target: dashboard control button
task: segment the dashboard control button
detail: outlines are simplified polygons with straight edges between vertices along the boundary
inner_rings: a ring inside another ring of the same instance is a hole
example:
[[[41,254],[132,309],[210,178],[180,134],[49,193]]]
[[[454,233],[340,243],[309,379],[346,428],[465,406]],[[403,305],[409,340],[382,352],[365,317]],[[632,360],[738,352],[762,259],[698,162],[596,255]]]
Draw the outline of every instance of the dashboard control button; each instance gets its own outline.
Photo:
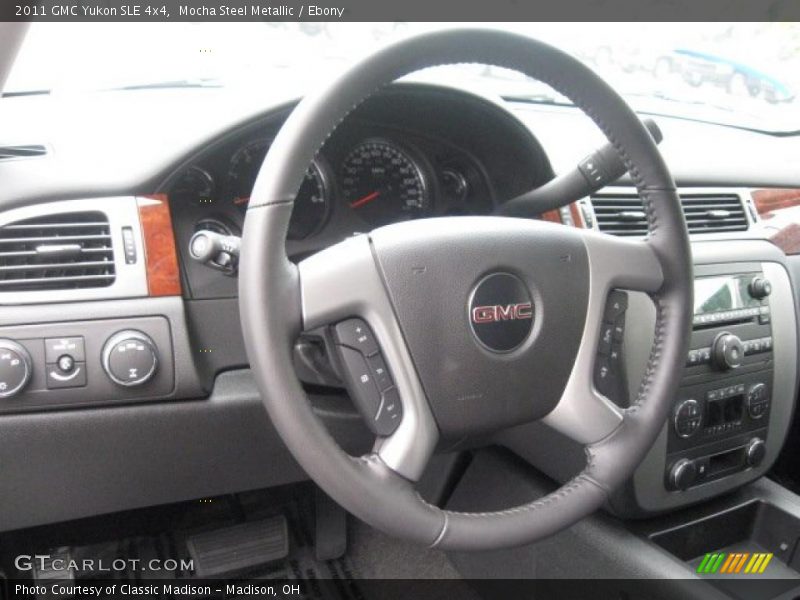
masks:
[[[51,338],[45,339],[45,362],[49,364],[57,362],[62,356],[67,355],[71,357],[77,362],[85,362],[84,337],[64,337],[62,338]]]
[[[622,342],[624,338],[625,324],[625,315],[623,314],[618,317],[614,324],[613,335],[613,342]]]
[[[685,458],[677,461],[670,470],[669,475],[669,480],[670,484],[674,489],[681,490],[686,490],[697,480],[697,467],[694,461]]]
[[[766,454],[766,444],[762,439],[758,438],[751,439],[746,448],[746,460],[748,465],[752,467],[756,467],[761,464]]]
[[[3,339],[0,343],[0,398],[9,398],[22,391],[29,381],[32,374],[32,364],[30,354],[21,344],[11,340]]]
[[[334,330],[337,343],[343,346],[349,347],[358,351],[365,356],[371,356],[377,353],[379,349],[376,338],[367,324],[361,319],[353,318],[341,322],[334,326]]]
[[[769,402],[769,397],[767,388],[764,383],[756,383],[751,386],[748,391],[746,397],[746,404],[748,413],[752,419],[759,419],[764,415],[767,409]]]
[[[48,389],[59,389],[83,387],[87,384],[87,380],[85,363],[80,363],[72,361],[72,365],[70,369],[65,371],[60,363],[52,364],[48,364],[46,368],[46,385]],[[64,366],[67,366],[68,361],[64,360]]]
[[[739,337],[726,331],[718,335],[714,341],[711,351],[712,362],[715,367],[721,370],[725,370],[738,368],[741,364],[744,356],[744,347]]]
[[[681,438],[686,439],[692,437],[700,429],[702,422],[702,409],[697,401],[693,399],[688,399],[679,403],[675,410],[673,423],[676,434]]]
[[[762,299],[770,295],[772,291],[772,286],[770,281],[765,278],[756,276],[752,279],[748,286],[748,291],[753,298]]]
[[[58,360],[56,364],[59,370],[63,373],[68,373],[72,372],[75,368],[75,361],[73,357],[69,355],[62,355]]]
[[[145,384],[155,375],[158,364],[158,354],[154,342],[146,335],[138,331],[126,330],[113,335],[105,344],[102,354],[102,362],[104,370],[111,380],[122,386],[131,387]]]

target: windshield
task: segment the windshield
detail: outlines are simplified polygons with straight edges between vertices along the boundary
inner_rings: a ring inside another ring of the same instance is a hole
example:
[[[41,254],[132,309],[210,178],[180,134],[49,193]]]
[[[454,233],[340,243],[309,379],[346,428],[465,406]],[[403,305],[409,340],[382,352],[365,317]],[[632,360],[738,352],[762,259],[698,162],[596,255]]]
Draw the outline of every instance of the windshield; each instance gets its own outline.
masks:
[[[300,93],[318,77],[329,75],[377,46],[411,34],[447,27],[455,24],[387,23],[258,22],[254,23],[63,24],[33,23],[4,90],[5,97],[28,93],[64,94],[90,90],[161,88],[167,87],[228,88],[298,87]],[[533,36],[566,50],[600,73],[640,112],[672,115],[774,132],[800,131],[797,91],[800,84],[800,25],[792,23],[598,23],[499,23],[492,26]],[[437,69],[434,76],[424,72],[418,77],[476,88],[522,102],[569,103],[547,86],[513,72],[494,67],[462,66]]]

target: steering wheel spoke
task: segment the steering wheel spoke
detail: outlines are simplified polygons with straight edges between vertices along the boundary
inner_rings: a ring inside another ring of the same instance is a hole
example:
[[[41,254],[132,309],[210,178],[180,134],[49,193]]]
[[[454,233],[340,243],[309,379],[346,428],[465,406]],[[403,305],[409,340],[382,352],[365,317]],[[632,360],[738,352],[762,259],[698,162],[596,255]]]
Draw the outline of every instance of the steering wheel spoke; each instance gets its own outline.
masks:
[[[350,392],[368,424],[378,437],[374,451],[384,464],[407,480],[416,481],[421,475],[436,445],[439,433],[371,250],[369,237],[357,236],[306,259],[299,264],[303,327],[309,329],[332,325],[340,361]]]
[[[594,443],[608,436],[620,425],[624,416],[623,410],[613,402],[596,385],[598,378],[607,376],[614,360],[621,360],[621,355],[610,341],[602,339],[604,333],[608,335],[612,330],[604,326],[604,317],[612,290],[624,290],[654,293],[660,289],[664,280],[660,263],[650,242],[626,239],[593,232],[584,232],[583,236],[589,257],[590,273],[589,299],[583,336],[573,369],[559,404],[543,421],[554,428],[582,444]]]

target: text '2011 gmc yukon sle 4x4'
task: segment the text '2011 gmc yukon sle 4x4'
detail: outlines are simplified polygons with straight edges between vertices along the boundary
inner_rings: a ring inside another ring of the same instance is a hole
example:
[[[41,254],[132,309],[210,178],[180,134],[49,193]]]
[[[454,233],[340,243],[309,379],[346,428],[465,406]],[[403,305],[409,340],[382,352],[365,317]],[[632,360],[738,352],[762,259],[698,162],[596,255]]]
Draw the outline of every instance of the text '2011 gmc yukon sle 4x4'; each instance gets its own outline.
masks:
[[[263,81],[227,85],[208,78],[127,83],[89,91],[34,93],[8,86],[28,74],[42,33],[32,26],[0,105],[0,529],[31,556],[49,553],[49,562],[1,560],[7,576],[40,579],[102,542],[132,548],[113,569],[130,574],[149,551],[162,567],[188,578],[221,577],[292,559],[316,576],[327,559],[376,577],[439,576],[526,578],[587,577],[685,579],[736,571],[737,566],[787,579],[800,574],[800,467],[794,457],[798,351],[800,144],[789,128],[667,109],[664,87],[736,103],[743,112],[798,116],[774,98],[695,86],[675,62],[668,73],[597,62],[581,47],[565,52],[511,29],[439,29],[406,37],[296,92],[299,67],[274,67]],[[696,593],[736,597],[737,578],[711,577]],[[310,39],[322,47],[336,32],[273,30],[285,42]],[[625,78],[661,89],[640,107]],[[169,564],[150,544],[169,539]],[[679,588],[665,587],[664,597],[686,597]]]

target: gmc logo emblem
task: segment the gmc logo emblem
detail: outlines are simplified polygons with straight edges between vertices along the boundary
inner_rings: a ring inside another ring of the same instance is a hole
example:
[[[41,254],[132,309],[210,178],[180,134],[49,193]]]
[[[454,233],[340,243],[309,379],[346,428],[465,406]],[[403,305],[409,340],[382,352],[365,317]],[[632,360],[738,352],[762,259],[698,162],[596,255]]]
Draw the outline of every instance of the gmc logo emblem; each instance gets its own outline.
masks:
[[[529,302],[515,304],[482,306],[474,307],[471,313],[472,320],[475,324],[514,320],[523,320],[532,319],[532,304]]]

